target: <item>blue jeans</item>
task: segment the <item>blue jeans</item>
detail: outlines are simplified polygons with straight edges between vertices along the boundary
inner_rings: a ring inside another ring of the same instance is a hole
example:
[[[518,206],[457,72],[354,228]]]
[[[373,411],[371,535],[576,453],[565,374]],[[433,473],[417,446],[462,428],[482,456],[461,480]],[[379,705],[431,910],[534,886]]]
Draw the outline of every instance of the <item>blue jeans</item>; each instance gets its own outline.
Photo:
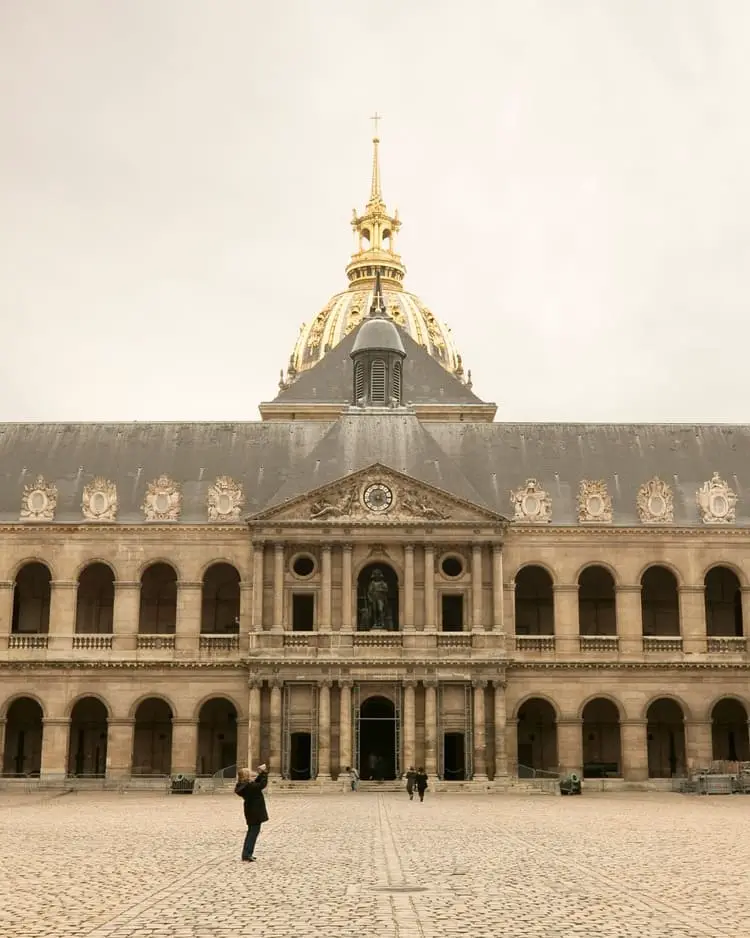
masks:
[[[253,856],[255,845],[261,829],[260,823],[256,824],[248,825],[248,827],[242,850],[242,859],[248,859]]]

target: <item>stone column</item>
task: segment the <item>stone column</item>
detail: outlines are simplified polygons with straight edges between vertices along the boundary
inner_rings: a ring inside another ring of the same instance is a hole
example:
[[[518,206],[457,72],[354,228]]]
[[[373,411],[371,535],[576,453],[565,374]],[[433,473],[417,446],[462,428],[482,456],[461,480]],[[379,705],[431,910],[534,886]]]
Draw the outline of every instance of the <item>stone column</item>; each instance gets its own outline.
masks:
[[[636,782],[648,779],[648,757],[647,720],[625,720],[620,723],[621,743],[622,775],[626,781]]]
[[[271,775],[279,777],[281,773],[282,717],[282,682],[277,680],[270,683],[270,723],[268,768]]]
[[[271,631],[276,632],[283,631],[284,627],[284,557],[285,545],[282,543],[274,543],[274,550],[273,598],[273,617],[271,627]]]
[[[424,550],[424,562],[425,566],[424,575],[424,604],[425,616],[424,629],[430,631],[435,631],[437,627],[435,612],[435,591],[434,568],[435,561],[434,552],[434,547],[431,545],[425,545]]]
[[[237,744],[236,749],[236,770],[244,765],[244,761],[249,748],[249,718],[238,718],[236,721]]]
[[[492,559],[493,563],[492,580],[493,618],[493,630],[497,632],[504,632],[504,596],[503,573],[503,558],[502,545],[496,544],[492,546]]]
[[[317,777],[322,780],[331,780],[331,711],[330,696],[331,680],[324,679],[318,683],[318,770]]]
[[[484,626],[483,619],[483,595],[482,548],[481,544],[474,543],[472,547],[471,580],[472,586],[472,604],[471,627],[473,631],[478,631],[483,630]]]
[[[408,543],[404,548],[405,561],[404,572],[404,630],[413,630],[415,625],[414,620],[414,546]]]
[[[77,581],[53,580],[51,584],[51,592],[49,630],[49,648],[59,650],[72,648],[72,636],[75,632],[76,620],[77,590]]]
[[[742,618],[743,634],[746,638],[750,633],[750,588],[746,587],[741,587],[741,598]]]
[[[708,767],[713,759],[712,721],[685,720],[685,736],[687,768],[693,770]]]
[[[5,749],[5,739],[7,720],[5,717],[0,717],[0,773],[4,770]]]
[[[107,778],[129,778],[132,774],[132,764],[134,733],[135,719],[108,719],[106,774]]]
[[[559,720],[557,724],[558,762],[562,774],[574,772],[582,778],[583,770],[583,755],[582,720],[575,718],[564,718]]]
[[[616,609],[617,629],[621,654],[628,657],[641,657],[643,650],[642,627],[641,590],[640,585],[621,585],[616,587]]]
[[[416,725],[415,691],[416,681],[407,679],[403,683],[403,770],[407,771],[410,766],[415,766],[415,747]]]
[[[255,541],[253,544],[253,569],[252,582],[253,586],[252,609],[252,627],[253,631],[263,631],[263,604],[264,582],[264,541]]]
[[[8,648],[9,636],[11,632],[13,607],[14,585],[13,581],[0,581],[0,649]]]
[[[172,737],[171,774],[195,775],[197,769],[198,737],[199,725],[197,721],[192,719],[184,719],[172,718]]]
[[[115,588],[113,618],[113,650],[122,652],[135,650],[139,628],[141,585],[139,581],[129,581],[115,580]]]
[[[247,767],[253,770],[263,761],[260,754],[261,722],[261,682],[257,680],[250,680],[249,685],[248,718],[248,728],[246,762]]]
[[[518,719],[506,719],[506,747],[508,770],[509,774],[513,773],[518,776]]]
[[[486,734],[485,701],[485,691],[488,681],[478,679],[472,681],[473,691],[473,760],[474,766],[473,779],[480,781],[487,781]]]
[[[321,585],[320,608],[319,631],[330,632],[331,628],[332,588],[332,580],[331,545],[323,545],[321,549]]]
[[[340,710],[339,723],[340,727],[339,768],[340,773],[344,771],[347,766],[352,766],[352,681],[340,681]]]
[[[175,648],[184,655],[193,656],[197,654],[199,646],[199,638],[201,631],[202,605],[202,583],[198,581],[193,582],[182,581],[178,582],[177,600],[176,635]]]
[[[425,771],[428,777],[435,777],[437,773],[437,680],[428,680],[424,682],[425,693]]]
[[[494,680],[494,730],[495,762],[494,779],[508,776],[507,734],[506,717],[506,686],[503,680]]]
[[[683,652],[687,654],[705,654],[707,649],[704,586],[684,586],[679,589],[679,603],[680,629],[683,641]]]
[[[246,637],[253,627],[252,609],[253,597],[253,587],[251,581],[243,580],[240,583],[240,601],[239,622],[240,644],[246,646]]]
[[[579,627],[578,584],[566,584],[553,586],[554,598],[554,615],[555,647],[557,654],[568,657],[577,657],[579,650]]]
[[[41,762],[40,778],[61,777],[67,774],[70,722],[70,718],[44,718],[43,723]]]
[[[353,622],[352,597],[353,593],[352,572],[352,553],[353,549],[351,544],[344,544],[342,547],[342,579],[341,590],[342,604],[341,627],[342,631],[351,631],[353,628]]]

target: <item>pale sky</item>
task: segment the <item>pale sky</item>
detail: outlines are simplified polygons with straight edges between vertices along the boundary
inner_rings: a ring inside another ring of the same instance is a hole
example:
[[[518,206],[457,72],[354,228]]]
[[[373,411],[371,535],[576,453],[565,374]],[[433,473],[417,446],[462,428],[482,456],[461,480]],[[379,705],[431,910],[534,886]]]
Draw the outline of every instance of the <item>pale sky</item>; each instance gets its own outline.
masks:
[[[408,270],[405,285],[450,326],[479,396],[499,404],[498,419],[516,421],[750,421],[746,365],[750,340],[750,3],[746,0],[395,0],[359,4],[350,0],[0,0],[0,314],[2,321],[0,420],[255,420],[258,402],[273,398],[299,329],[347,284],[344,269],[352,251],[351,214],[368,196],[373,110],[381,111],[383,196],[403,220],[399,249]]]

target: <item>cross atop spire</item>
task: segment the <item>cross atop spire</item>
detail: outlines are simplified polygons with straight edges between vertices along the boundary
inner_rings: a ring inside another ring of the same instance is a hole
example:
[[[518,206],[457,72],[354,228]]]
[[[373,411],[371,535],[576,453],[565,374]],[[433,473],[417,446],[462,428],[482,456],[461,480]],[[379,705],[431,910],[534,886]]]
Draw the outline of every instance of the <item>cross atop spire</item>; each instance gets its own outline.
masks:
[[[382,115],[379,115],[377,111],[372,115],[370,119],[374,122],[374,135],[375,139],[378,139],[378,122],[382,119]]]

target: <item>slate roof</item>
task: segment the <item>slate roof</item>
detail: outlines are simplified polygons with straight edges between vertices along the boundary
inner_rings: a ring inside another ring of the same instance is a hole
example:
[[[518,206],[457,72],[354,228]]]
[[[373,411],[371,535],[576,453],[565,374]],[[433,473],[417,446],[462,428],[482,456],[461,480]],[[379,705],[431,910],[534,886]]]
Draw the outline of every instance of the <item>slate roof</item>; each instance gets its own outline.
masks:
[[[480,405],[484,403],[465,385],[447,371],[403,330],[396,325],[406,353],[406,358],[403,365],[403,401],[415,404],[432,404]],[[371,320],[366,319],[312,368],[304,372],[285,390],[280,391],[272,403],[350,403],[352,392],[352,364],[350,355],[360,329]]]
[[[614,524],[639,525],[635,500],[638,487],[656,475],[672,486],[675,496],[675,524],[703,526],[695,500],[696,490],[717,471],[738,495],[737,526],[750,526],[750,489],[745,487],[750,469],[750,426],[537,424],[421,422],[412,413],[384,412],[347,413],[334,423],[310,421],[218,424],[0,424],[0,523],[18,521],[23,487],[41,474],[58,485],[57,523],[80,523],[83,486],[99,474],[117,484],[120,523],[143,523],[142,505],[147,484],[164,472],[183,485],[182,523],[206,523],[208,486],[221,474],[242,482],[246,497],[245,514],[250,515],[377,462],[506,516],[511,515],[509,492],[534,476],[552,497],[552,523],[577,525],[576,496],[581,479],[604,479],[612,496]]]

